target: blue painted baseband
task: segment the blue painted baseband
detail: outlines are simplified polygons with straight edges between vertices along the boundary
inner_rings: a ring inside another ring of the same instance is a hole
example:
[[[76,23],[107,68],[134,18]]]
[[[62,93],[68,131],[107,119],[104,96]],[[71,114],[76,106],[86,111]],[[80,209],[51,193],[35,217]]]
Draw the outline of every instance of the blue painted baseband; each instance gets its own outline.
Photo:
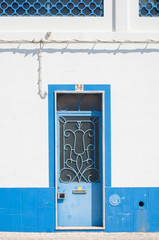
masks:
[[[54,188],[0,188],[0,231],[32,232],[55,232],[55,193]],[[159,231],[159,188],[116,188],[106,187],[106,199],[105,204],[106,208],[105,213],[106,218],[105,225],[106,227],[105,232],[154,232]],[[112,199],[115,202],[114,198],[109,198],[114,194],[120,198],[120,201],[116,202],[115,206],[112,205]]]

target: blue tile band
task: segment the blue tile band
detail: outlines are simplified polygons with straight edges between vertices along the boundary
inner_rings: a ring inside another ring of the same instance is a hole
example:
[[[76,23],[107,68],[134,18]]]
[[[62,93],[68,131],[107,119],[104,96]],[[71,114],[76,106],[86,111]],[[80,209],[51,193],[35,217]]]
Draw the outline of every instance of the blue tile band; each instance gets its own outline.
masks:
[[[0,231],[31,232],[55,232],[55,193],[54,188],[0,188]],[[105,190],[105,224],[106,228],[102,231],[111,232],[154,232],[159,231],[159,188],[116,188],[106,187]],[[120,198],[121,203],[115,206],[110,204],[110,197],[117,194]],[[141,200],[145,204],[141,207],[140,205]]]

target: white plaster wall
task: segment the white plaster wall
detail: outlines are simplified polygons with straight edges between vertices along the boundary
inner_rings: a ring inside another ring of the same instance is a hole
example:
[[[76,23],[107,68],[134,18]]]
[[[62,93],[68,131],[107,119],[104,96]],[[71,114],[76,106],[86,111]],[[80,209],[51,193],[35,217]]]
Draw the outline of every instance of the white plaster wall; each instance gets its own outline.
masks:
[[[133,45],[131,44],[123,45],[118,49],[119,45],[99,44],[92,49],[93,44],[71,44],[66,47],[67,44],[46,45],[43,51],[43,88],[47,90],[47,84],[72,84],[76,83],[91,84],[111,84],[111,121],[112,143],[112,187],[148,187],[159,186],[159,176],[158,172],[159,164],[159,83],[158,69],[159,49],[148,46],[147,50],[143,50],[146,45]],[[42,100],[38,94],[38,67],[37,45],[13,44],[0,45],[0,67],[1,65],[0,85],[0,187],[49,187],[48,154],[48,99]]]

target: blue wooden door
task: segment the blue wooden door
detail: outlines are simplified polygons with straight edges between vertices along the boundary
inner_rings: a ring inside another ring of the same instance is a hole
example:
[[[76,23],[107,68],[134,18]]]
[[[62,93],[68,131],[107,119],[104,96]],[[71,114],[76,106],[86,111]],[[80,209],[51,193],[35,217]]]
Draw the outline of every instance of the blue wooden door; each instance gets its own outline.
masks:
[[[103,225],[103,197],[102,188],[103,190],[102,177],[102,112],[96,111],[59,111],[57,114],[57,226],[60,227],[102,227]]]

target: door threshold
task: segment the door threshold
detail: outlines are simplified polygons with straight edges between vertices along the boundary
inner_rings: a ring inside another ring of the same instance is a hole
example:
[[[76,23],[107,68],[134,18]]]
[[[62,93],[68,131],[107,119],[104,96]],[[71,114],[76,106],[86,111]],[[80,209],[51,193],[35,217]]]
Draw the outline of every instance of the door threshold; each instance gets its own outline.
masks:
[[[76,226],[72,226],[68,227],[70,226],[66,227],[68,226],[64,227],[66,226],[62,227],[63,226],[59,227],[57,225],[56,229],[59,230],[103,230],[106,228],[104,227],[89,226],[88,227],[86,226],[78,226],[80,227]]]

